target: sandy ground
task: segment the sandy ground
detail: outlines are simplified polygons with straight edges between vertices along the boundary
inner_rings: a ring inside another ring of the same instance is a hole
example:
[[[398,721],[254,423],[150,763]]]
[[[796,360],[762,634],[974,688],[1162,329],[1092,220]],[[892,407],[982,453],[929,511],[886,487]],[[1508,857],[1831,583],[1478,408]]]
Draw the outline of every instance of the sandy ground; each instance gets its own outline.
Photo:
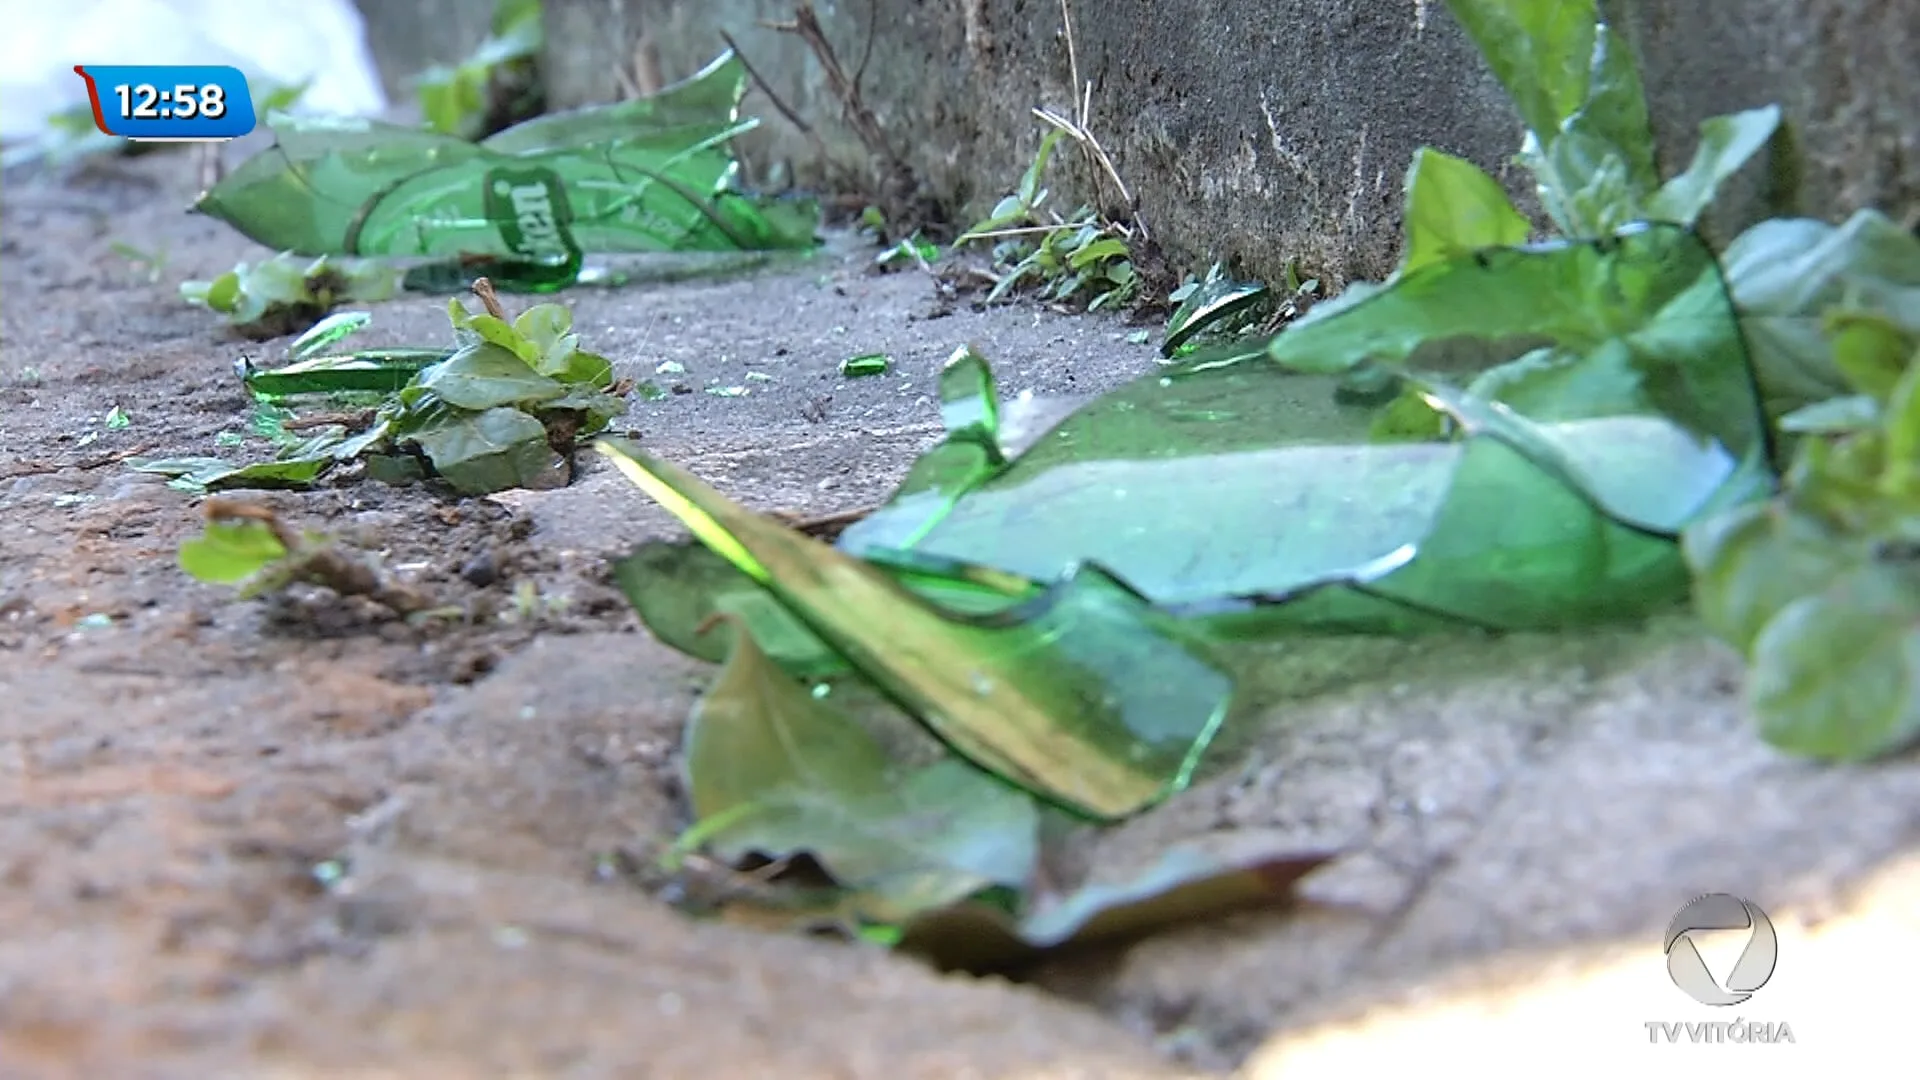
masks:
[[[1782,1075],[1900,1041],[1892,1004],[1920,961],[1920,762],[1834,770],[1783,759],[1755,741],[1739,701],[1740,667],[1681,613],[1642,627],[1527,637],[1297,643],[1276,649],[1264,707],[1230,734],[1212,779],[1100,841],[1116,859],[1201,835],[1345,850],[1289,909],[1247,913],[1043,966],[1018,982],[943,974],[867,946],[764,934],[684,917],[608,867],[617,852],[652,850],[685,822],[673,785],[679,731],[709,671],[650,639],[609,584],[608,559],[675,525],[595,458],[566,490],[477,501],[363,483],[261,497],[296,523],[349,538],[474,617],[415,628],[336,602],[240,602],[179,572],[172,552],[199,527],[195,499],[123,466],[123,457],[221,453],[214,438],[246,427],[233,361],[250,346],[177,299],[176,284],[264,254],[212,222],[186,216],[192,168],[160,156],[96,168],[59,185],[8,178],[0,232],[0,1076],[1116,1077],[1405,1075],[1458,1050],[1492,1077],[1600,1060],[1661,1075],[1723,1068]],[[695,390],[635,406],[621,426],[753,507],[821,513],[873,503],[937,434],[932,375],[955,345],[972,340],[995,362],[1007,393],[1089,394],[1153,367],[1125,322],[1020,308],[946,310],[923,274],[872,275],[857,252],[750,278],[569,294],[584,341],[630,374]],[[1743,894],[1776,916],[1779,972],[1738,1018],[1793,1024],[1795,1046],[1653,1046],[1646,1023],[1736,1020],[1684,998],[1666,978],[1661,934],[1677,908],[1703,891]],[[441,341],[445,300],[412,296],[377,308],[375,342]],[[839,360],[880,350],[898,362],[886,378],[843,380]],[[157,282],[111,249],[116,242],[168,254]],[[745,398],[699,393],[706,385],[749,385]],[[499,573],[461,576],[479,558]],[[103,427],[117,405],[131,426]]]

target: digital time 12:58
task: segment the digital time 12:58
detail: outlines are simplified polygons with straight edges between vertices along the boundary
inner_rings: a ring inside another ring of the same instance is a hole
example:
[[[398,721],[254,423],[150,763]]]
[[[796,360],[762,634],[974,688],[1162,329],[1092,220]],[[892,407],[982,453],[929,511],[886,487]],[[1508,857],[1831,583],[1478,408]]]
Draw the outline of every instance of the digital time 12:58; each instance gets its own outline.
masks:
[[[151,84],[130,85],[123,83],[114,88],[120,103],[120,115],[141,119],[190,119],[198,115],[211,119],[218,119],[226,113],[225,92],[217,83],[200,85],[180,84],[174,91],[158,90]]]
[[[75,69],[86,82],[97,125],[102,132],[138,141],[210,141],[232,139],[252,131],[256,120],[246,80],[236,68],[223,65],[77,65]]]

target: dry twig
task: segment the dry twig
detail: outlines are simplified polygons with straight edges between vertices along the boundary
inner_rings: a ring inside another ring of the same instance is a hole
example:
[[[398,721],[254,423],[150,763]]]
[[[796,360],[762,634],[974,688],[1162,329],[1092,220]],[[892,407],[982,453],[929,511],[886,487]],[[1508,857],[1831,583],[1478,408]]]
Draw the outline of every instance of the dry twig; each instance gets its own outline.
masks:
[[[874,513],[879,506],[867,506],[806,517],[795,511],[774,511],[769,515],[794,530],[814,538],[830,542],[836,539],[847,528]]]
[[[1137,202],[1106,151],[1092,132],[1090,124],[1093,84],[1091,80],[1082,81],[1069,0],[1060,1],[1075,103],[1075,116],[1070,119],[1046,108],[1033,108],[1033,113],[1037,118],[1061,131],[1079,145],[1093,175],[1097,191],[1103,180],[1110,181],[1118,195],[1128,217],[1143,239],[1149,236],[1145,223],[1139,216]]]
[[[488,314],[503,321],[509,321],[496,291],[489,278],[483,276],[475,278],[469,290],[481,301]]]
[[[351,412],[338,412],[324,413],[303,417],[295,417],[283,421],[281,425],[285,430],[293,431],[332,426],[342,426],[350,428],[362,428],[371,423],[377,415],[377,410],[365,409]]]
[[[122,462],[149,452],[151,446],[141,445],[130,449],[115,451],[67,462],[58,462],[19,460],[12,466],[0,471],[0,480],[21,476],[51,474],[67,469],[89,471]]]
[[[722,31],[721,38],[740,60],[750,79],[781,115],[812,144],[824,167],[838,175],[838,181],[844,183],[849,180],[845,167],[833,158],[830,150],[819,133],[785,102],[748,59],[745,53],[728,32]]]
[[[871,51],[873,32],[877,27],[876,0],[871,0],[869,36],[866,52],[856,73],[849,76],[832,46],[810,0],[800,0],[791,22],[762,22],[762,26],[801,37],[820,64],[832,93],[841,102],[845,119],[868,152],[875,158],[881,170],[877,200],[889,219],[902,234],[937,224],[939,215],[909,163],[894,149],[876,115],[863,99],[860,84]]]

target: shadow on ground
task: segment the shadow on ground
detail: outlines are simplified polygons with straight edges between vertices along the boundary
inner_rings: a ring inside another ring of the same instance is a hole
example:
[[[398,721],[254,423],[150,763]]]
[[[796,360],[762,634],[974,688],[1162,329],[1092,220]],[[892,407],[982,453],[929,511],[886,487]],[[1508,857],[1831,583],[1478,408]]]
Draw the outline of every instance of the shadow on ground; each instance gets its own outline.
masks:
[[[320,597],[242,603],[182,576],[172,552],[198,525],[193,501],[118,459],[217,452],[221,432],[244,436],[246,402],[231,367],[246,346],[174,296],[177,283],[262,254],[210,222],[187,217],[189,164],[157,156],[93,169],[64,185],[8,180],[0,238],[0,973],[0,1061],[10,1075],[310,1075],[383,1066],[394,1074],[913,1077],[1168,1076],[1233,1069],[1301,1076],[1366,1074],[1389,1037],[1313,1043],[1326,1023],[1420,1043],[1422,1028],[1366,1017],[1389,999],[1416,1013],[1445,985],[1465,979],[1519,1001],[1597,955],[1615,958],[1620,1014],[1557,1037],[1646,1046],[1643,1022],[1702,1018],[1666,980],[1660,934],[1678,906],[1702,891],[1738,892],[1781,916],[1782,972],[1746,1019],[1787,1020],[1836,1044],[1872,1039],[1872,985],[1820,966],[1837,941],[1914,944],[1915,875],[1873,877],[1920,842],[1920,765],[1824,769],[1780,758],[1755,741],[1739,704],[1739,665],[1679,614],[1639,628],[1560,636],[1298,643],[1277,649],[1259,708],[1232,733],[1210,780],[1103,839],[1100,861],[1121,868],[1180,838],[1339,845],[1352,852],[1307,882],[1299,908],[1243,915],[1041,967],[1024,984],[942,975],[862,946],[759,934],[678,916],[615,872],[621,851],[650,850],[682,825],[673,779],[679,729],[709,673],[646,636],[610,585],[606,559],[674,525],[594,457],[569,489],[463,501],[365,484],[262,496],[294,522],[352,538],[465,614],[422,629]],[[946,310],[923,275],[871,275],[859,254],[830,253],[797,272],[569,295],[583,339],[629,374],[688,390],[636,406],[622,423],[647,445],[757,508],[823,513],[876,502],[937,433],[932,376],[954,345],[973,340],[995,361],[1007,393],[1092,394],[1153,366],[1125,323],[1022,308]],[[444,301],[413,297],[380,307],[373,334],[385,342],[441,340]],[[894,374],[842,379],[841,358],[888,351]],[[158,282],[128,264],[113,244],[168,254]],[[1828,973],[1818,994],[1794,968]],[[102,426],[117,405],[132,425]]]

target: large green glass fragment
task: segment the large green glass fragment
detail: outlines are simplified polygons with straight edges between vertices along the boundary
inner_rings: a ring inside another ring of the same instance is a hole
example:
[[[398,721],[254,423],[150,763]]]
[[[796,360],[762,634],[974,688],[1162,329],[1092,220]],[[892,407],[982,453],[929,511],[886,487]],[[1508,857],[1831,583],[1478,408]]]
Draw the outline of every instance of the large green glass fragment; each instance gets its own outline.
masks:
[[[1229,708],[1233,683],[1182,627],[1097,567],[1083,566],[1018,604],[974,604],[970,610],[942,609],[880,569],[739,506],[684,471],[617,439],[596,444],[629,478],[685,523],[701,542],[776,599],[788,615],[972,762],[1070,809],[1099,819],[1126,816],[1185,786]],[[991,576],[922,558],[901,573],[943,579],[951,593],[1003,594]],[[648,598],[645,566],[629,563],[622,576],[643,615],[668,614],[692,598],[683,588]],[[750,608],[712,612],[742,616],[757,635]]]
[[[1603,241],[1493,249],[1435,263],[1316,312],[1257,352],[1242,347],[1151,375],[1088,403],[1011,464],[991,469],[974,424],[928,455],[968,457],[976,466],[944,472],[967,483],[915,484],[840,537],[841,549],[877,562],[897,561],[901,553],[976,564],[1046,583],[1087,562],[1101,566],[1164,609],[1228,628],[1400,631],[1455,621],[1502,629],[1541,628],[1648,613],[1685,598],[1688,576],[1674,539],[1702,512],[1763,494],[1771,486],[1765,431],[1733,308],[1710,250],[1689,229],[1638,226]],[[1339,377],[1365,364],[1391,372],[1402,389],[1384,409],[1340,403]]]
[[[650,97],[531,120],[477,143],[430,131],[357,118],[270,117],[278,144],[250,159],[201,197],[196,207],[267,246],[309,255],[336,254],[406,258],[492,259],[547,269],[555,286],[571,281],[583,254],[751,250],[808,247],[813,243],[818,207],[809,200],[753,197],[741,191],[730,141],[757,123],[739,115],[748,74],[739,57],[728,51],[691,78]]]

